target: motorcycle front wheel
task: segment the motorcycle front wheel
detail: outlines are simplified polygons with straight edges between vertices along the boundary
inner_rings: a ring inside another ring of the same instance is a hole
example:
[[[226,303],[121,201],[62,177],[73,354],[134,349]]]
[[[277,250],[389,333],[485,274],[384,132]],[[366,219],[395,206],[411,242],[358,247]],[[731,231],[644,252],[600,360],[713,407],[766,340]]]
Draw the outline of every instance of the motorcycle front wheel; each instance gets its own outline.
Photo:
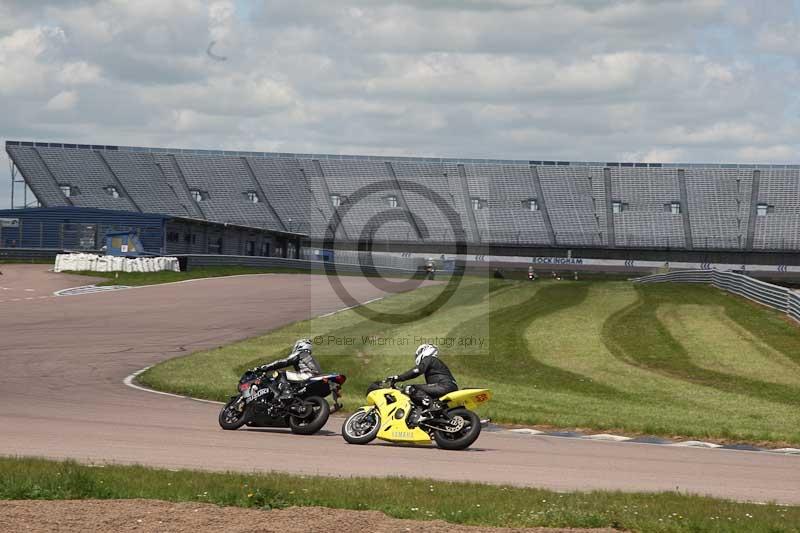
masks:
[[[448,414],[451,420],[452,428],[458,428],[454,431],[435,430],[433,433],[434,439],[438,447],[448,450],[462,450],[468,448],[479,437],[481,430],[480,418],[474,413],[464,408],[457,408],[449,411]]]
[[[231,399],[222,409],[219,414],[218,421],[221,428],[225,430],[234,430],[238,429],[247,423],[250,418],[250,410],[247,406],[243,406],[241,410],[236,408],[240,398],[238,396]]]
[[[303,400],[306,411],[303,415],[290,415],[288,421],[291,431],[296,434],[309,435],[316,433],[323,427],[329,418],[330,410],[328,402],[323,398],[316,396],[312,396]]]
[[[349,444],[365,444],[370,442],[376,438],[380,428],[380,418],[377,412],[373,410],[360,410],[349,416],[345,421],[342,427],[342,436]]]

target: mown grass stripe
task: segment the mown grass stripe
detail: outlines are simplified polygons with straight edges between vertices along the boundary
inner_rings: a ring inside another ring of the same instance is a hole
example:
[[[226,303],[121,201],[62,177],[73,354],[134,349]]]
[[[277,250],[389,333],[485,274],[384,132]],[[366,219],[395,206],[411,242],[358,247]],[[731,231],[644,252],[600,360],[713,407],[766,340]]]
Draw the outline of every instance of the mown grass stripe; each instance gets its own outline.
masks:
[[[453,360],[454,368],[473,374],[479,374],[491,366],[491,374],[501,374],[507,382],[521,386],[537,385],[540,389],[566,391],[582,395],[616,397],[624,395],[614,388],[592,381],[589,377],[544,363],[537,359],[525,340],[525,332],[535,321],[552,314],[580,305],[588,295],[588,284],[578,283],[546,285],[521,304],[510,306],[498,306],[487,314],[466,322],[447,333],[452,337],[465,337],[487,324],[492,336],[492,352],[489,357],[473,357],[466,349],[456,350],[453,355],[460,356]]]
[[[604,326],[604,339],[611,353],[623,361],[695,384],[714,388],[722,391],[793,406],[800,406],[800,389],[795,386],[766,382],[744,376],[738,376],[701,367],[693,362],[690,355],[678,340],[674,338],[658,316],[657,310],[662,304],[670,302],[662,287],[653,285],[635,286],[639,296],[639,300],[612,316]],[[692,287],[692,291],[683,291],[685,296],[699,302],[698,293],[703,290],[710,299],[705,299],[706,304],[714,300],[714,290],[706,287]]]

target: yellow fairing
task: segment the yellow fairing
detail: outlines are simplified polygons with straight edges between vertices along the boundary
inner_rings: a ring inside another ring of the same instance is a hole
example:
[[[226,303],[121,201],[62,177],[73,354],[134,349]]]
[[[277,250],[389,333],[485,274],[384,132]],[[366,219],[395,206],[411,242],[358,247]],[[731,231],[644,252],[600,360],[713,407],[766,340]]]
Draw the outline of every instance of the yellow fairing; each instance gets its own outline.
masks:
[[[450,407],[463,406],[468,409],[472,410],[491,399],[492,395],[491,391],[488,389],[462,389],[460,390],[449,393],[441,398],[442,401],[446,401]]]
[[[387,388],[373,391],[367,397],[368,403],[377,407],[381,421],[381,427],[376,438],[392,442],[423,443],[430,443],[430,437],[426,432],[418,428],[409,428],[406,424],[406,419],[412,407],[410,398],[398,390]]]

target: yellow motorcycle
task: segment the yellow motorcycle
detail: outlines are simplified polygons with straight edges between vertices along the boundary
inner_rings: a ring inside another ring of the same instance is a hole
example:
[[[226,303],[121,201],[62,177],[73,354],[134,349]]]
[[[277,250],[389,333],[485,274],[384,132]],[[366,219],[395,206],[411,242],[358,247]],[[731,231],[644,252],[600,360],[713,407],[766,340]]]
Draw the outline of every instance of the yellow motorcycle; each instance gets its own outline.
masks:
[[[413,404],[410,397],[403,392],[393,381],[375,382],[368,388],[367,401],[368,405],[360,408],[346,419],[342,428],[342,436],[349,444],[367,444],[376,438],[393,443],[427,444],[433,440],[439,448],[450,450],[463,450],[473,444],[481,433],[481,420],[472,410],[491,399],[492,393],[487,389],[462,389],[448,394],[439,399],[445,408],[433,411]]]

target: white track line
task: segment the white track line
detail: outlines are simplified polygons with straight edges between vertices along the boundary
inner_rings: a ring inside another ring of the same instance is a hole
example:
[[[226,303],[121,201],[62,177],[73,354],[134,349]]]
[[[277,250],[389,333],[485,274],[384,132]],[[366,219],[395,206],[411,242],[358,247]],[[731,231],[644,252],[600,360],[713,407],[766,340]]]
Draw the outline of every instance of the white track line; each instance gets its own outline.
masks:
[[[679,442],[668,444],[668,446],[683,447],[709,448],[719,448],[723,446],[715,443],[699,441],[685,441],[683,442]]]
[[[130,374],[123,379],[123,383],[127,386],[138,390],[160,395],[184,399],[213,404],[224,405],[224,402],[212,401],[171,393],[156,390],[140,386],[134,383],[135,378],[153,366],[148,366]],[[316,317],[320,318],[328,316],[363,305],[365,305],[382,299],[385,297],[378,297],[355,306],[350,306]],[[199,278],[202,279],[217,279],[215,278]],[[270,275],[268,274],[254,274],[257,275]],[[177,283],[183,283],[186,281],[182,281]],[[188,281],[197,281],[195,280],[185,280]]]
[[[379,297],[363,302],[363,303],[347,307],[337,310],[318,316],[317,318],[323,318],[327,317],[332,316],[338,313],[349,310],[376,302],[385,298],[386,297]]]
[[[588,435],[583,438],[594,440],[610,441],[619,442],[624,442],[632,439],[629,437],[617,435],[602,433],[604,434],[598,434]]]
[[[62,296],[62,293],[67,293],[71,291],[77,291],[83,289],[87,289],[97,286],[95,285],[81,285],[83,286],[78,286],[59,290],[53,292],[53,296]]]
[[[134,383],[134,379],[139,375],[151,368],[151,366],[148,366],[133,373],[124,378],[123,383],[128,386],[135,389],[155,394],[172,397],[192,400],[205,403],[224,405],[224,402],[213,401],[195,398],[187,396],[164,392],[140,386]]]

